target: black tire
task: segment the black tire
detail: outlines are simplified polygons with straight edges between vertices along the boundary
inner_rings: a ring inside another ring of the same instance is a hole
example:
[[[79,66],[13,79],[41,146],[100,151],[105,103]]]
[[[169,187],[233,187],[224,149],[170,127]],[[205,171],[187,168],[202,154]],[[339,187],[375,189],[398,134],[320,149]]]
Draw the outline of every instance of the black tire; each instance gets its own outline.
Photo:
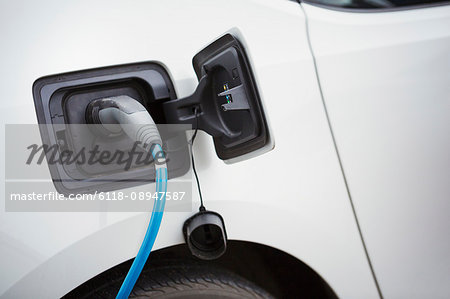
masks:
[[[167,299],[188,298],[186,299],[217,298],[226,299],[249,298],[274,298],[268,293],[249,281],[226,270],[204,265],[176,265],[159,267],[155,269],[148,269],[142,273],[129,298],[146,298]]]

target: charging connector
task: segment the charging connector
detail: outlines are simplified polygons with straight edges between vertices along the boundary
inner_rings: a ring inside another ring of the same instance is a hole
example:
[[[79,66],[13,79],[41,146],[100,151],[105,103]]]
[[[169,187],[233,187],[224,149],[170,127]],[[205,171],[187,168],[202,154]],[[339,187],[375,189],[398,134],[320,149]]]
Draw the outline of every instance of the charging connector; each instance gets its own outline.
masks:
[[[124,133],[129,136],[132,140],[140,142],[140,146],[145,150],[149,150],[154,144],[162,144],[159,132],[152,118],[144,106],[134,99],[128,96],[119,96],[115,97],[93,100],[88,106],[86,112],[86,121],[90,124],[96,124],[92,128],[104,136],[116,136]]]

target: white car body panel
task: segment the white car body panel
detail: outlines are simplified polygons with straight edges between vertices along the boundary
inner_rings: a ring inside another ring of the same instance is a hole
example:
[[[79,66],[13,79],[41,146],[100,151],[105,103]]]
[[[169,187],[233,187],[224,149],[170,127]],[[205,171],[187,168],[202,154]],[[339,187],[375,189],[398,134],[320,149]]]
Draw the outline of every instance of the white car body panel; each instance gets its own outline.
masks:
[[[275,150],[256,158],[231,165],[224,164],[215,154],[211,137],[201,134],[196,142],[195,154],[207,208],[220,212],[226,218],[228,238],[258,242],[284,250],[305,262],[321,275],[340,296],[374,298],[377,294],[354,220],[323,109],[305,34],[305,18],[297,3],[275,1],[255,2],[251,1],[185,2],[135,2],[132,6],[127,2],[76,2],[55,4],[45,3],[28,4],[29,10],[21,10],[14,21],[1,27],[14,43],[5,45],[2,64],[8,75],[3,90],[4,98],[15,99],[2,106],[2,120],[6,123],[36,123],[31,87],[35,79],[46,74],[140,61],[155,60],[163,62],[171,73],[179,97],[191,94],[197,83],[190,60],[199,50],[232,27],[237,27],[245,38],[276,143]],[[142,213],[6,213],[1,214],[2,248],[9,253],[2,256],[0,268],[13,269],[8,273],[2,271],[1,290],[5,297],[38,297],[49,298],[61,296],[93,276],[119,263],[134,257],[145,232],[149,215]],[[180,228],[188,213],[166,213],[154,249],[184,242]],[[232,16],[213,13],[224,11],[233,4],[240,7]],[[31,20],[37,13],[47,17],[30,25],[22,20]],[[280,166],[287,171],[285,175],[273,176]],[[19,8],[21,4],[15,1],[5,13]],[[292,130],[293,120],[297,121],[296,130]],[[194,6],[193,14],[185,14]],[[255,216],[248,220],[249,211]]]
[[[274,150],[252,159],[228,165],[216,156],[211,136],[199,132],[194,151],[206,207],[221,213],[226,221],[228,238],[260,243],[283,250],[307,264],[327,282],[340,298],[377,298],[378,294],[355,220],[324,109],[307,38],[305,16],[298,3],[278,0],[259,0],[199,1],[144,1],[122,2],[118,1],[26,2],[17,1],[1,4],[0,15],[0,34],[8,43],[2,44],[0,83],[3,99],[0,105],[1,123],[37,123],[31,88],[36,79],[45,75],[112,65],[153,60],[162,62],[170,73],[179,97],[190,95],[198,84],[191,62],[193,56],[205,46],[232,28],[239,31],[246,44],[275,143]],[[135,256],[145,233],[149,217],[149,213],[6,213],[2,208],[0,217],[0,298],[53,298],[62,296],[92,277]],[[194,208],[192,213],[169,212],[165,214],[154,250],[184,242],[181,230],[184,220],[196,210],[199,196],[194,191]],[[357,208],[370,220],[359,219],[365,225],[377,216],[368,212],[371,207],[358,202]],[[306,5],[306,13],[316,17],[324,12]],[[4,145],[0,149],[1,164],[5,166]],[[355,179],[353,174],[350,181],[351,188]],[[322,72],[319,59],[319,76]],[[48,173],[47,182],[52,184]]]
[[[309,5],[303,5],[307,15],[312,46],[316,59],[321,86],[352,199],[357,213],[366,245],[383,295],[387,298],[447,298],[450,294],[450,216],[450,5],[391,12],[369,13],[351,13],[320,8]]]
[[[2,15],[0,19],[10,22],[1,26],[2,34],[13,42],[4,45],[2,86],[3,98],[15,100],[2,102],[2,122],[7,123],[36,123],[31,87],[34,80],[44,75],[103,66],[150,60],[162,61],[171,73],[179,98],[193,93],[197,82],[191,63],[192,57],[206,45],[234,26],[240,30],[248,47],[276,144],[275,149],[256,158],[228,166],[216,157],[211,137],[201,134],[196,142],[195,154],[207,208],[221,212],[226,221],[229,238],[263,243],[284,250],[305,262],[321,275],[341,297],[374,298],[377,294],[354,220],[323,109],[305,32],[305,18],[298,3],[279,1],[240,1],[154,2],[85,2],[27,3],[28,10],[19,9],[25,4],[19,2],[9,3],[1,14],[17,11],[15,20]],[[0,268],[12,271],[2,271],[0,291],[6,297],[34,297],[51,298],[61,296],[88,279],[117,264],[134,257],[141,242],[149,219],[148,213],[1,213],[2,255]],[[181,227],[189,213],[166,213],[154,249],[182,243]],[[230,6],[240,7],[231,16],[223,13]],[[281,167],[286,170],[284,175],[273,176]],[[42,16],[32,24],[24,21],[36,19],[37,14]],[[247,219],[250,211],[253,219]]]

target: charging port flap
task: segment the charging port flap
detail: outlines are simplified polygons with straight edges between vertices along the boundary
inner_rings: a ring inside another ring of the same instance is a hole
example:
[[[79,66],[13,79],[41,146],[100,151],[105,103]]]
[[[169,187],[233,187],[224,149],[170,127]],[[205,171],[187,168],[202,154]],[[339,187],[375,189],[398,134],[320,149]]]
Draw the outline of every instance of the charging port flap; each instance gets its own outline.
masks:
[[[168,123],[184,123],[193,125],[213,136],[216,152],[219,158],[230,161],[266,147],[270,142],[269,132],[265,116],[253,73],[251,69],[249,60],[242,45],[234,35],[226,34],[199,52],[193,59],[193,66],[200,83],[193,95],[185,98],[164,102],[164,112]],[[199,108],[200,114],[194,115],[195,108]]]

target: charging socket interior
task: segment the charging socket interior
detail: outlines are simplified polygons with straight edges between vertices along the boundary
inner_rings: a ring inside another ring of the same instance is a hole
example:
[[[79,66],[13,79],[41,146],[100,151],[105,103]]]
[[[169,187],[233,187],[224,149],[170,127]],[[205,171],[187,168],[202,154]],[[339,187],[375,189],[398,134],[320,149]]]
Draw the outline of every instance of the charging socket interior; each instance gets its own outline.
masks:
[[[155,179],[155,171],[153,165],[144,165],[137,161],[138,157],[149,153],[142,153],[142,148],[134,146],[133,142],[125,133],[112,137],[99,136],[86,121],[86,111],[89,104],[97,99],[126,95],[141,103],[148,111],[156,123],[163,124],[167,123],[164,116],[162,103],[176,98],[173,85],[165,69],[154,61],[134,64],[122,65],[50,76],[41,78],[36,81],[33,88],[36,109],[42,137],[44,144],[50,145],[57,144],[60,155],[65,152],[84,153],[91,151],[98,151],[99,155],[104,152],[117,153],[128,153],[136,151],[127,164],[111,163],[48,163],[55,186],[59,192],[64,194],[114,190],[150,182]],[[164,144],[164,148],[171,151],[167,160],[169,178],[181,176],[189,170],[190,164],[186,133],[190,126],[174,126],[162,125],[159,129]]]

